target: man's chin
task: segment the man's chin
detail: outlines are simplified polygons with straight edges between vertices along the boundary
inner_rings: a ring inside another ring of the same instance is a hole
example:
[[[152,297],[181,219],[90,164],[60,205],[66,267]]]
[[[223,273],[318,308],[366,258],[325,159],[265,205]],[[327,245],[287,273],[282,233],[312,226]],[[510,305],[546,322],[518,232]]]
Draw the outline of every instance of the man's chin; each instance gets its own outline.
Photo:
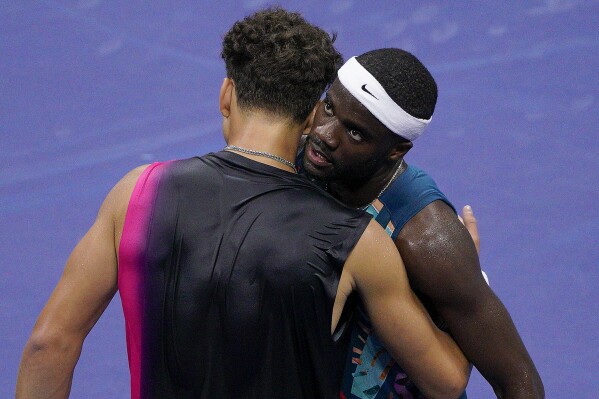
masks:
[[[330,171],[325,170],[329,168],[320,167],[313,164],[308,160],[304,158],[303,167],[304,171],[312,178],[316,180],[323,181],[327,181],[330,176]]]

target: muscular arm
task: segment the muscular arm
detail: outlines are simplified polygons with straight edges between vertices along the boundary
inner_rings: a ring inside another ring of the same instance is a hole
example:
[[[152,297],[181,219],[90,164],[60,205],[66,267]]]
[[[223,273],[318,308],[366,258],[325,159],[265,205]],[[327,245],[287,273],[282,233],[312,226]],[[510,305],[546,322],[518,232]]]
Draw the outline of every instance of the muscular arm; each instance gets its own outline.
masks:
[[[492,386],[499,398],[544,398],[543,386],[538,373],[506,309],[484,280],[482,276],[475,247],[467,231],[450,208],[442,201],[435,201],[422,210],[404,226],[396,240],[397,247],[402,255],[412,287],[427,305],[431,306],[445,322],[451,334],[465,354]]]
[[[361,297],[375,329],[388,351],[404,368],[427,397],[435,398],[459,396],[467,383],[469,372],[469,364],[453,340],[446,334],[437,329],[421,304],[410,289],[401,259],[392,241],[376,222],[372,221],[347,260],[342,276],[335,305],[333,327],[343,305],[343,301],[349,292],[356,289]]]
[[[41,312],[23,352],[17,381],[16,394],[17,399],[43,398],[65,398],[69,396],[74,368],[79,357],[84,339],[95,324],[117,291],[117,249],[127,204],[137,178],[143,169],[138,168],[123,178],[112,190],[104,201],[93,225],[77,245],[69,257],[62,275],[50,298]]]

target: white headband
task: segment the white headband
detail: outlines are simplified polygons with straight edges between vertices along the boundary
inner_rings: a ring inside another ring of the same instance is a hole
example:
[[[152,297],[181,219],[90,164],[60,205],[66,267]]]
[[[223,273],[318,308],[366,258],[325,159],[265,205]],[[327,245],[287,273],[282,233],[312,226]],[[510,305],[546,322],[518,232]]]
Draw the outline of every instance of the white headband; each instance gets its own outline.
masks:
[[[417,118],[409,114],[390,98],[380,83],[359,63],[355,57],[351,57],[339,70],[338,75],[339,80],[348,91],[362,104],[382,123],[393,132],[400,136],[412,141],[421,135],[432,118],[427,120]]]

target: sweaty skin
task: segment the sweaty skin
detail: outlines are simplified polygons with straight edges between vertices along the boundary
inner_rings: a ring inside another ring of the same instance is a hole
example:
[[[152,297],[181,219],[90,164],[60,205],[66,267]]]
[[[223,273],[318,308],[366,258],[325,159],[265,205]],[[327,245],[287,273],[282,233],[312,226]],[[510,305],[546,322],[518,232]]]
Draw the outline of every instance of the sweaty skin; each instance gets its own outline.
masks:
[[[373,220],[346,261],[340,281],[333,311],[332,331],[334,331],[346,298],[353,291],[358,291],[375,330],[389,352],[402,366],[426,396],[430,398],[456,398],[462,393],[466,386],[469,373],[469,364],[451,338],[436,328],[423,306],[410,288],[400,256],[386,232]],[[445,382],[451,382],[448,387]]]
[[[542,381],[506,309],[482,277],[476,248],[466,229],[449,206],[441,201],[435,201],[424,208],[401,229],[395,243],[404,261],[411,286],[436,320],[443,319],[449,331],[468,358],[493,387],[498,398],[544,398],[544,391]],[[362,207],[373,200],[391,177],[395,167],[412,146],[411,142],[397,142],[396,137],[360,103],[336,79],[316,112],[313,126],[307,139],[303,161],[306,172],[319,180],[327,182],[329,192],[348,205],[354,207]]]

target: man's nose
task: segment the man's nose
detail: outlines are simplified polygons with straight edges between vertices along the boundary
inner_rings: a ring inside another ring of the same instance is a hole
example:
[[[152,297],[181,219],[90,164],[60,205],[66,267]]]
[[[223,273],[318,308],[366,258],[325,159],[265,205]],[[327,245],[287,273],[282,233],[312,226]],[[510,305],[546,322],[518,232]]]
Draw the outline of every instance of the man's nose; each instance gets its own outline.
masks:
[[[330,120],[325,123],[321,125],[315,127],[314,132],[320,140],[322,142],[332,149],[336,148],[338,144],[338,140],[335,133],[337,126],[337,122],[334,120]]]

